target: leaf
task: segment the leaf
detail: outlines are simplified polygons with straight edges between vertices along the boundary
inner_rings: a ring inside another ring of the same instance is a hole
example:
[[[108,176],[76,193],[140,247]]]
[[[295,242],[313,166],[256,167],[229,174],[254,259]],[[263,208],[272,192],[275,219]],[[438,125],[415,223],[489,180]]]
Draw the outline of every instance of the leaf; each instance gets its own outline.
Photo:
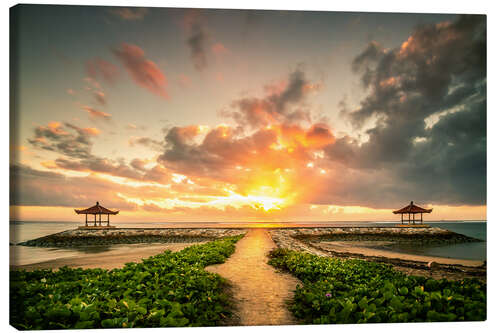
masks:
[[[94,328],[94,321],[78,321],[74,326],[75,329],[85,329]]]

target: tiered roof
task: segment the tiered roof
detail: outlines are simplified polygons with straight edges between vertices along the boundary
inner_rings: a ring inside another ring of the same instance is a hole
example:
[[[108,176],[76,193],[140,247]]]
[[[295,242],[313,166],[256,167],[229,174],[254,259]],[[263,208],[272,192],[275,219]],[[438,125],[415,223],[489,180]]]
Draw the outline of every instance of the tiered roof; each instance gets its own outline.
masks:
[[[107,215],[105,214],[115,215],[119,213],[119,211],[113,211],[99,205],[99,201],[95,203],[97,204],[89,208],[80,210],[75,209],[75,212],[78,214],[98,214]]]
[[[418,213],[431,213],[433,209],[426,209],[413,204],[413,201],[411,201],[411,203],[407,206],[398,210],[392,212],[395,214],[399,214]]]

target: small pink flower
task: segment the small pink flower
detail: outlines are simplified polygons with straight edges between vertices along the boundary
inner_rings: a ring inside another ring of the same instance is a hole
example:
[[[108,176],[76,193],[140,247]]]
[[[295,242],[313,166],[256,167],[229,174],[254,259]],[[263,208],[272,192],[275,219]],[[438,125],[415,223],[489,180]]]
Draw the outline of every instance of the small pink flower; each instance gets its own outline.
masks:
[[[330,298],[332,297],[332,294],[331,293],[327,293],[326,292],[325,297]]]

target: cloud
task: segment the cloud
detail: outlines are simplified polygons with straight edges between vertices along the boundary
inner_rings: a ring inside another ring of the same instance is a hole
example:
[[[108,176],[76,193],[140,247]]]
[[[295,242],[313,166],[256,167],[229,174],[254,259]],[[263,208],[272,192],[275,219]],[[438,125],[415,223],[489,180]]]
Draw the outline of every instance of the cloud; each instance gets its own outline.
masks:
[[[123,7],[125,8],[110,9],[109,12],[122,19],[122,20],[131,21],[143,20],[145,16],[150,12],[147,8],[129,8]]]
[[[191,58],[195,67],[198,71],[202,71],[207,67],[206,52],[206,47],[208,35],[204,30],[200,24],[194,24],[191,26],[191,30],[188,40],[187,38],[187,43],[190,49]]]
[[[111,119],[111,115],[109,114],[89,106],[82,106],[83,110],[86,111],[91,119],[96,119],[109,120]]]
[[[338,179],[328,187],[344,186],[353,190],[350,196],[356,195],[360,204],[389,206],[399,195],[414,201],[457,205],[462,204],[481,205],[486,203],[486,34],[485,16],[465,15],[452,22],[445,22],[417,27],[404,43],[399,47],[382,51],[382,47],[372,42],[353,62],[353,69],[361,74],[361,80],[368,90],[366,98],[360,103],[360,107],[346,114],[355,127],[359,128],[371,119],[376,119],[375,127],[366,131],[368,140],[362,144],[350,137],[339,138],[336,142],[325,149],[327,157],[339,167],[369,175],[381,179],[378,198],[370,188],[370,181],[365,180],[356,185],[350,183],[338,185]],[[434,119],[431,127],[429,119]]]
[[[131,123],[130,123],[125,126],[125,128],[128,130],[135,131],[137,130],[144,131],[148,128],[146,126],[142,125],[138,125]]]
[[[85,65],[87,75],[94,80],[101,79],[111,84],[115,83],[119,75],[119,70],[117,66],[100,58],[93,58],[95,59],[88,60]]]
[[[33,138],[28,140],[28,142],[37,148],[49,151],[58,152],[64,155],[77,158],[87,158],[91,155],[90,153],[92,145],[90,138],[99,134],[99,130],[95,128],[82,128],[69,123],[62,124],[58,122],[52,122],[45,126],[39,126],[35,128]]]
[[[98,136],[100,133],[99,129],[92,127],[83,128],[70,123],[51,122],[46,126],[39,126],[34,129],[34,136],[27,141],[36,148],[53,152],[62,155],[51,161],[45,161],[41,164],[47,168],[54,170],[67,170],[96,173],[142,181],[160,182],[168,179],[170,172],[161,166],[157,165],[150,166],[149,168],[137,168],[137,160],[134,165],[126,162],[123,158],[113,159],[100,157],[93,154],[92,149],[93,145],[92,138]],[[132,144],[139,144],[146,145],[156,150],[160,150],[162,143],[151,139],[143,138],[135,138]]]
[[[229,51],[222,43],[218,42],[212,45],[212,51],[215,55],[219,56],[228,54],[229,52]]]
[[[15,164],[10,166],[10,205],[31,206],[58,206],[75,208],[93,204],[98,200],[109,208],[118,209],[135,210],[137,206],[122,199],[116,194],[126,190],[124,186],[91,176],[85,177],[67,177],[55,172],[49,172],[36,170],[28,166],[20,164]],[[148,193],[149,190],[142,188],[143,193]]]
[[[244,195],[258,195],[265,188],[272,188],[283,196],[306,196],[320,175],[318,170],[309,170],[305,165],[312,159],[315,152],[332,143],[335,139],[332,132],[325,124],[315,124],[305,128],[299,125],[292,125],[279,124],[269,127],[265,127],[247,135],[243,134],[236,128],[225,125],[218,126],[203,134],[197,126],[181,127],[173,127],[166,133],[165,140],[166,148],[163,154],[159,156],[158,160],[164,167],[180,174],[198,177],[231,184],[237,193]],[[302,177],[309,180],[307,184],[300,181]]]
[[[184,27],[187,31],[188,36],[186,42],[189,48],[190,52],[191,59],[195,68],[199,71],[203,71],[207,66],[207,46],[209,42],[210,37],[204,26],[202,22],[202,18],[200,12],[196,10],[189,10],[184,17],[184,21],[183,23]]]
[[[133,147],[137,145],[140,145],[151,148],[151,149],[156,150],[162,151],[163,149],[163,143],[157,140],[152,139],[147,137],[131,137],[129,140],[129,144],[132,148]]]
[[[78,160],[70,160],[63,158],[59,158],[54,161],[56,166],[61,169],[87,172],[88,171],[108,174],[110,175],[133,179],[142,179],[142,174],[134,170],[124,163],[117,162],[106,158],[102,158],[94,156],[87,156],[86,158]]]
[[[102,90],[102,87],[99,82],[95,79],[91,77],[86,77],[83,79],[88,85],[85,86],[86,91],[87,90]]]
[[[266,85],[265,89],[268,95],[262,98],[254,97],[247,97],[233,101],[231,107],[237,111],[223,111],[223,115],[231,118],[242,126],[249,126],[253,128],[257,128],[271,124],[280,123],[291,123],[303,121],[310,121],[310,112],[303,104],[310,93],[320,89],[320,85],[311,83],[306,79],[305,74],[300,68],[298,68],[290,74],[288,80],[284,85],[281,81],[277,86]]]
[[[96,101],[100,104],[104,106],[107,104],[107,99],[105,93],[102,91],[94,91],[93,94]]]
[[[113,50],[113,52],[127,70],[134,82],[140,86],[148,90],[152,93],[165,99],[169,98],[166,88],[168,83],[166,77],[156,64],[145,57],[145,52],[139,47],[132,44],[122,43],[120,47]]]
[[[263,95],[235,99],[222,114],[231,122],[211,127],[196,125],[165,128],[163,141],[145,137],[131,137],[129,144],[149,147],[161,152],[156,159],[114,159],[98,157],[91,153],[93,135],[99,135],[99,130],[55,122],[37,127],[30,141],[33,146],[63,155],[43,165],[54,171],[72,170],[89,173],[83,188],[77,188],[77,179],[23,168],[25,183],[16,185],[22,193],[13,195],[24,204],[48,204],[49,200],[59,200],[66,205],[74,204],[78,198],[71,191],[84,193],[87,197],[100,195],[90,185],[102,190],[106,199],[136,209],[138,204],[144,210],[168,212],[169,216],[226,215],[258,218],[259,198],[280,198],[291,204],[282,210],[283,214],[308,214],[299,208],[306,204],[394,208],[412,199],[422,205],[484,205],[486,201],[486,64],[485,17],[464,15],[452,22],[418,26],[399,47],[385,48],[374,40],[352,60],[352,70],[359,75],[361,86],[366,88],[365,96],[355,109],[342,103],[342,116],[358,131],[348,135],[336,133],[328,121],[318,121],[309,104],[309,96],[322,88],[322,83],[310,82],[301,66],[284,79],[265,85]],[[144,52],[137,58],[137,52],[121,48],[121,52],[145,62]],[[244,201],[245,197],[257,198],[253,201]],[[56,190],[49,194],[50,185]],[[134,185],[124,186],[129,180]]]

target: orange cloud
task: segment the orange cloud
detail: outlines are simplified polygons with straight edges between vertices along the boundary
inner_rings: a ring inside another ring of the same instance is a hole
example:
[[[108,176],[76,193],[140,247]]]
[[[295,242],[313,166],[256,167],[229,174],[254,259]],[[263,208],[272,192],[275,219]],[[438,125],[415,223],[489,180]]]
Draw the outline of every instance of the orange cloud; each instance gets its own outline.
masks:
[[[122,43],[120,47],[113,50],[113,52],[127,70],[134,82],[140,86],[165,99],[170,98],[166,90],[167,84],[167,80],[164,74],[154,62],[145,57],[145,52],[137,45]]]
[[[111,115],[102,111],[96,109],[89,106],[82,106],[83,109],[88,113],[91,118],[102,119],[108,120],[111,119]]]
[[[96,128],[83,128],[82,130],[89,135],[94,136],[96,136],[100,134],[100,130]]]

